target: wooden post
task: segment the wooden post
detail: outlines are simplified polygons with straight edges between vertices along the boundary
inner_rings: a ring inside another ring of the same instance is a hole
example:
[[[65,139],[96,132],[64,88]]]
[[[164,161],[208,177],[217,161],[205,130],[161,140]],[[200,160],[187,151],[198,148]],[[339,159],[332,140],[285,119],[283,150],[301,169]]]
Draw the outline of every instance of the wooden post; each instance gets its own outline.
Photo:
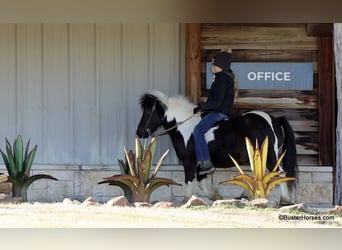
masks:
[[[319,129],[320,161],[321,165],[334,166],[335,156],[334,143],[335,145],[335,92],[333,62],[333,40],[331,36],[325,37],[318,37],[318,46],[319,78]]]
[[[186,95],[189,99],[191,101],[195,103],[199,103],[201,96],[201,54],[200,31],[200,24],[196,23],[186,24],[186,61],[185,59],[186,65],[186,82],[185,91]]]
[[[342,24],[340,23],[336,24],[335,22],[334,27],[334,45],[335,59],[336,81],[337,103],[338,107],[337,116],[336,143],[336,157],[335,178],[334,202],[338,205],[342,205]]]

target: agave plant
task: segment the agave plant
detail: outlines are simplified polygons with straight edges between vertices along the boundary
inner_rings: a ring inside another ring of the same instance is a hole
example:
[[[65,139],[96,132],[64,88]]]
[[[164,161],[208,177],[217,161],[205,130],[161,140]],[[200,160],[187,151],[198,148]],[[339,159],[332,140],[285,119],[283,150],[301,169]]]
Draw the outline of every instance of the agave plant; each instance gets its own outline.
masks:
[[[6,154],[0,149],[1,154],[9,175],[8,178],[8,182],[12,183],[12,197],[21,197],[23,201],[27,201],[27,192],[30,185],[35,181],[41,179],[45,179],[58,180],[50,175],[40,174],[30,176],[30,172],[37,149],[37,144],[30,152],[29,149],[30,139],[26,146],[25,153],[23,147],[23,143],[22,139],[20,135],[18,135],[13,144],[13,149],[7,138],[5,139],[6,143]]]
[[[238,185],[246,189],[252,198],[252,199],[263,198],[268,198],[272,189],[276,186],[282,182],[291,181],[296,179],[293,177],[285,177],[285,172],[281,171],[277,171],[282,160],[286,152],[283,152],[276,163],[272,171],[266,174],[267,157],[268,145],[268,137],[266,137],[260,149],[258,143],[257,139],[256,142],[255,150],[249,138],[245,137],[246,145],[250,163],[251,169],[253,176],[244,173],[241,167],[231,155],[229,155],[235,165],[239,171],[240,175],[234,177],[233,179],[220,182],[220,184],[233,184]]]
[[[162,163],[168,152],[168,150],[164,153],[158,161],[152,173],[151,169],[156,148],[157,142],[156,138],[152,138],[148,146],[143,146],[139,139],[135,138],[135,152],[124,149],[125,157],[125,161],[119,159],[118,161],[121,173],[120,175],[115,175],[111,177],[104,178],[104,181],[97,183],[100,184],[108,183],[110,185],[119,186],[124,192],[125,197],[132,203],[135,202],[149,202],[152,192],[158,188],[165,185],[167,186],[172,185],[181,185],[167,178],[156,177],[157,173],[161,167]]]

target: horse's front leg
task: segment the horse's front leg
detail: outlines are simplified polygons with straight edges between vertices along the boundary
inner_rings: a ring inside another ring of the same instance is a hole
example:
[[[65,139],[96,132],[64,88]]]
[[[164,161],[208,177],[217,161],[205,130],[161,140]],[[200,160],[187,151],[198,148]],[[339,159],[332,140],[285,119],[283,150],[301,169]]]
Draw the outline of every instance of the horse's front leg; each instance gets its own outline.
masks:
[[[197,180],[198,180],[200,189],[202,190],[209,199],[214,201],[217,200],[222,199],[222,197],[220,194],[218,189],[214,187],[213,183],[207,175],[203,175],[203,176],[198,175]]]
[[[183,202],[187,202],[191,197],[191,196],[196,194],[198,189],[197,186],[197,182],[195,178],[196,174],[196,169],[195,162],[188,160],[184,160],[183,162],[185,178],[185,191],[186,193]]]

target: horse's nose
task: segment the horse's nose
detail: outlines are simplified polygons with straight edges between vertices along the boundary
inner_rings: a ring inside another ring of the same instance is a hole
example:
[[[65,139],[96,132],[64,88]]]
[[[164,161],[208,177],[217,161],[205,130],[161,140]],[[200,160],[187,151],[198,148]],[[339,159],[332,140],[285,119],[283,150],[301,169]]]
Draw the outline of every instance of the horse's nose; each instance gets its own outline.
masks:
[[[140,138],[146,138],[149,136],[149,132],[148,129],[146,129],[138,128],[136,132],[136,135]]]

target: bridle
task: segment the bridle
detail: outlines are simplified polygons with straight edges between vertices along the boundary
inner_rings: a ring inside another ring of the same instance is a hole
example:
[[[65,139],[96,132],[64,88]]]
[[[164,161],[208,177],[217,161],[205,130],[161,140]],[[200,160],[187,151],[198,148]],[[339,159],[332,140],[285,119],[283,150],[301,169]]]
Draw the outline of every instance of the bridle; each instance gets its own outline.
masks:
[[[151,136],[151,132],[149,128],[147,128],[151,121],[153,115],[153,111],[154,112],[156,108],[156,104],[157,100],[155,98],[150,115],[145,125],[143,130],[147,132],[149,136]]]
[[[167,129],[162,132],[161,132],[156,135],[152,137],[156,138],[165,135],[171,131],[172,130],[183,124],[189,120],[196,115],[202,112],[200,111],[196,113],[195,113],[188,117],[184,120],[180,122],[178,122],[173,126]],[[156,104],[157,100],[155,100],[153,105],[152,108],[150,115],[144,127],[144,131],[146,131],[147,132],[149,136],[151,136],[151,132],[149,128],[147,128],[150,123],[154,112],[156,108]]]
[[[180,122],[178,122],[173,126],[169,128],[164,131],[159,133],[155,136],[153,137],[157,137],[165,135],[172,130],[183,124],[199,113],[201,113],[201,111],[200,111],[196,113],[195,113],[188,117],[184,120]]]

